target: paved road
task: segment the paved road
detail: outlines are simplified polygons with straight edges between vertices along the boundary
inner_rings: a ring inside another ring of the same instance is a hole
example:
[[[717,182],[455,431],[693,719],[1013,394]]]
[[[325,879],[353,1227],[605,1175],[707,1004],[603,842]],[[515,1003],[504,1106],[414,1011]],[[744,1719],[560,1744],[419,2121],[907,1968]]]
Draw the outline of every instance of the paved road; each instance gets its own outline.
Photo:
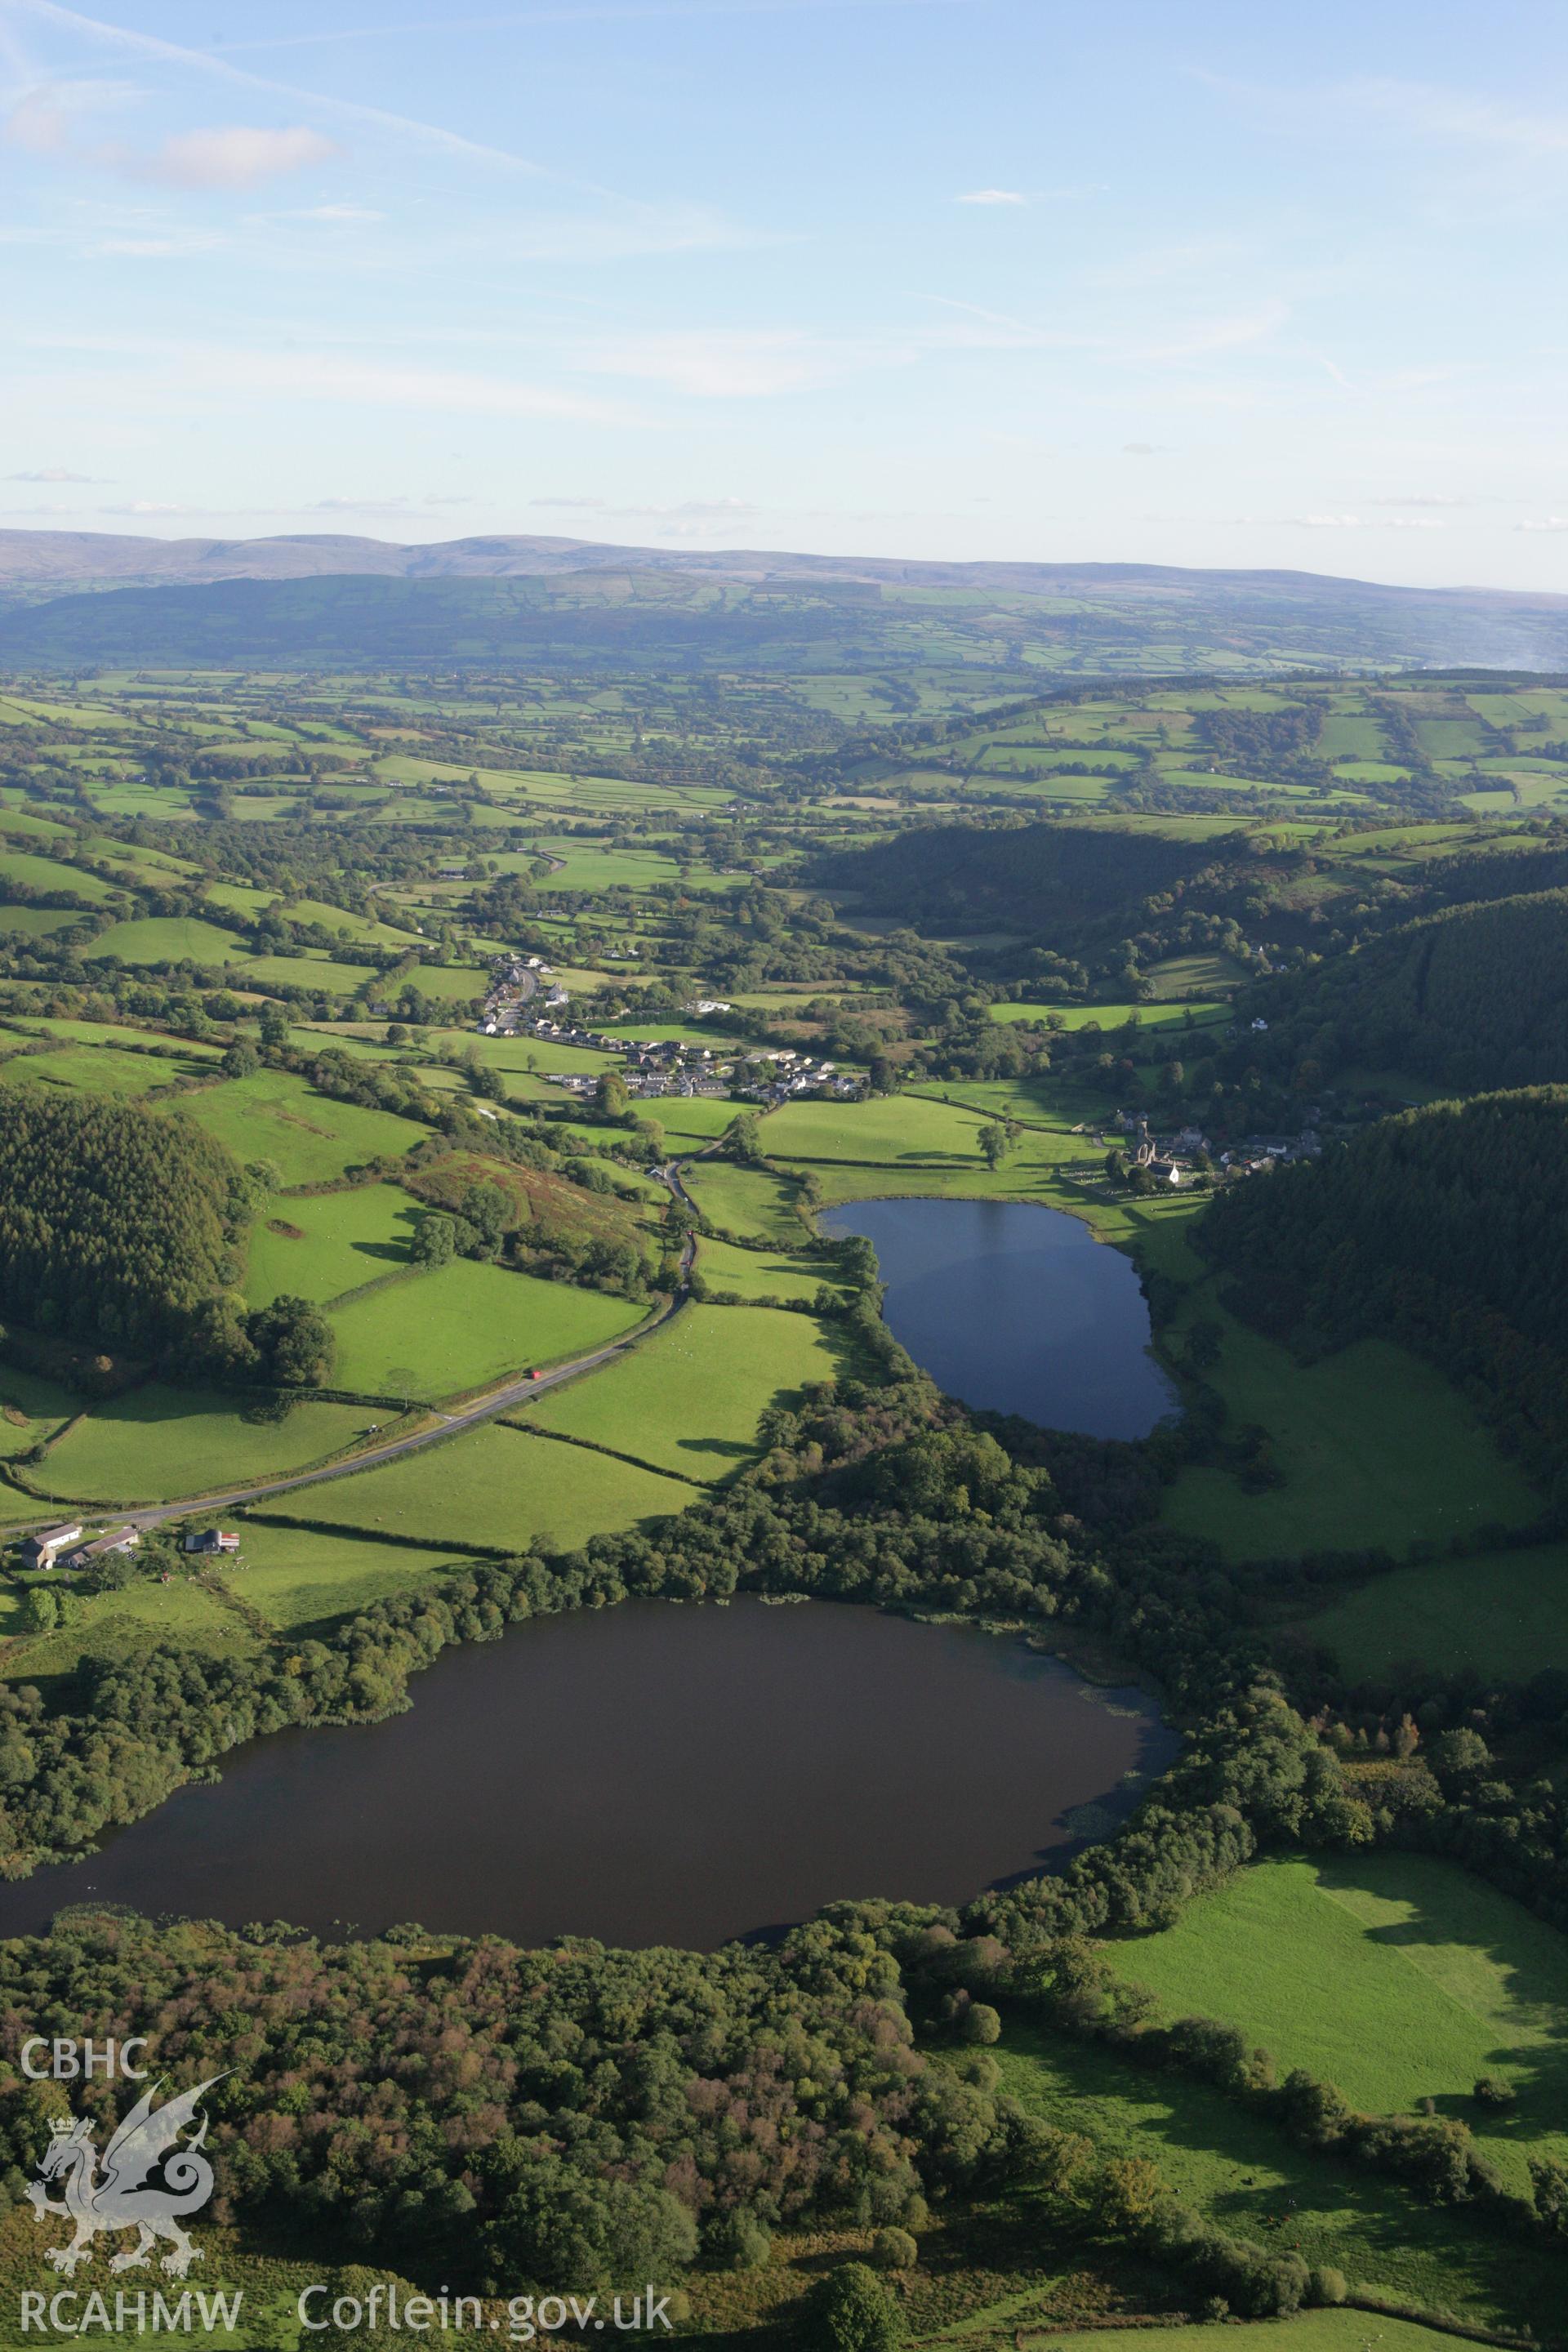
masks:
[[[438,1424],[358,1452],[342,1460],[268,1482],[229,1490],[212,1491],[121,1513],[92,1512],[92,1517],[112,1517],[116,1523],[148,1529],[198,1510],[213,1513],[353,1475],[440,1443],[607,1363],[637,1346],[676,1317],[689,1301],[689,1277],[696,1253],[695,1237],[688,1235],[681,1254],[679,1286],[666,1308],[628,1336],[541,1373],[537,1379],[522,1377],[453,1413],[439,1412]],[[687,1207],[693,1206],[681,1183],[679,1164],[672,1161],[654,1172]],[[57,1505],[36,1522],[14,1523],[11,1533],[20,1535],[27,1525],[57,1520],[62,1506]]]

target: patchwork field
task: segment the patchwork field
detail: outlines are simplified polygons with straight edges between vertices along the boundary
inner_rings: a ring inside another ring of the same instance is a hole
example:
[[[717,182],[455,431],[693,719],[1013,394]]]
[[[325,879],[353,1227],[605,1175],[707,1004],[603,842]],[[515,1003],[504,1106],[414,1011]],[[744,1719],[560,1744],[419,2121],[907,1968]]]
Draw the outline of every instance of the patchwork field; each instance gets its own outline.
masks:
[[[793,1208],[797,1188],[786,1179],[770,1171],[744,1167],[712,1158],[687,1167],[681,1178],[686,1189],[703,1214],[723,1230],[774,1241],[790,1242],[800,1233],[800,1224]]]
[[[559,1549],[580,1545],[594,1534],[611,1532],[682,1510],[694,1499],[692,1487],[593,1451],[492,1424],[382,1467],[327,1484],[294,1498],[295,1512],[325,1528],[395,1534],[431,1547],[471,1545],[489,1551],[521,1551],[536,1541]],[[254,1524],[289,1517],[284,1499],[274,1511],[258,1506]]]
[[[528,1418],[539,1428],[589,1441],[691,1479],[717,1481],[756,1454],[757,1421],[767,1405],[793,1402],[805,1384],[835,1380],[846,1360],[846,1345],[834,1326],[782,1309],[691,1307],[640,1348],[529,1409]]]
[[[764,1120],[763,1142],[769,1157],[807,1164],[836,1161],[896,1167],[908,1164],[984,1168],[977,1139],[979,1120],[941,1102],[912,1096],[899,1096],[847,1105],[799,1100],[787,1102]]]

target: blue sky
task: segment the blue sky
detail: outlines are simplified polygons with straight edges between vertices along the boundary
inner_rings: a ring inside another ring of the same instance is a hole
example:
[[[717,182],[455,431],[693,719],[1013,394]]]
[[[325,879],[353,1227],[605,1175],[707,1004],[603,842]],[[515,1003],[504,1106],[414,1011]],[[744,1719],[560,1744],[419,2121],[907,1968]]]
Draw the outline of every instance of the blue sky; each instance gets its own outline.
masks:
[[[434,7],[416,0],[132,0],[107,16],[36,0],[0,0],[0,252],[6,329],[0,378],[0,524],[196,535],[327,530],[426,540],[504,529],[638,542],[948,557],[1284,566],[1404,581],[1568,588],[1563,213],[1568,198],[1568,11],[1556,0],[1323,0],[1300,12],[1206,0],[576,0]]]

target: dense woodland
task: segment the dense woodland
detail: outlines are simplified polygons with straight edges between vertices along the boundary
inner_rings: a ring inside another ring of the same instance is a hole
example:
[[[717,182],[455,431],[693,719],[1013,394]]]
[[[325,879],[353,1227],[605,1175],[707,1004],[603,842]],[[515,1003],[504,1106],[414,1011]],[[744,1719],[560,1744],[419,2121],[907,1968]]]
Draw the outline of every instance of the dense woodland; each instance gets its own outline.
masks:
[[[28,1090],[8,1097],[0,1129],[0,1306],[31,1326],[155,1357],[203,1347],[205,1317],[234,1270],[233,1254],[248,1211],[244,1178],[230,1155],[188,1122],[101,1100],[63,1099]]]
[[[1568,890],[1553,890],[1460,905],[1375,940],[1359,951],[1257,992],[1256,1003],[1274,1033],[1263,1052],[1271,1064],[1308,1064],[1320,1078],[1337,1075],[1349,1066],[1403,1072],[1454,1087],[1557,1083],[1568,1079]]]

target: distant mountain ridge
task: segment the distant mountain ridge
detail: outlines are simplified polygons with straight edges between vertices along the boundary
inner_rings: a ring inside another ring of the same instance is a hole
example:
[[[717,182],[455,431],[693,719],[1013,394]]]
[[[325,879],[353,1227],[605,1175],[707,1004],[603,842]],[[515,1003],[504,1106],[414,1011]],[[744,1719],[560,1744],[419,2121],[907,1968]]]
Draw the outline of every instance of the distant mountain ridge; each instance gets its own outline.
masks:
[[[1568,593],[1464,588],[1421,589],[1298,570],[1186,567],[1134,563],[971,562],[829,556],[784,551],[669,549],[543,535],[485,534],[431,543],[405,543],[345,534],[301,533],[245,538],[163,539],[114,533],[0,529],[0,586],[173,585],[244,579],[278,580],[337,575],[414,579],[517,577],[608,570],[661,572],[754,582],[817,582],[1006,590],[1030,594],[1070,593],[1173,595],[1256,592],[1311,597],[1324,593],[1380,604],[1461,602],[1568,615]]]
[[[0,530],[0,664],[49,667],[205,662],[358,667],[426,661],[864,672],[924,663],[1010,674],[1023,691],[1079,677],[1308,668],[1438,667],[1568,671],[1568,596],[1472,589],[1418,589],[1289,571],[1206,571],[1139,564],[952,562],[608,545],[563,537],[484,535],[420,546],[336,534],[169,541],[103,533]]]

